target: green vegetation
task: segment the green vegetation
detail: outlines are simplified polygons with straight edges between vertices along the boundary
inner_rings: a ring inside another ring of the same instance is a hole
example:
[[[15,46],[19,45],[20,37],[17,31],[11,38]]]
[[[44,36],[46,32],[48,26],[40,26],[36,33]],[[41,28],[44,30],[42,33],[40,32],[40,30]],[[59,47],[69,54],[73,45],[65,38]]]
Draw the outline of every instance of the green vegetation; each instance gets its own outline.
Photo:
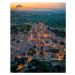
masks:
[[[44,56],[43,51],[40,52],[40,53],[41,58],[42,57]]]
[[[36,48],[36,46],[33,47]]]
[[[55,33],[56,35],[57,33],[57,36],[61,37],[65,37],[66,33],[64,30],[59,31],[58,29],[52,30],[51,28],[51,31]]]
[[[47,25],[57,28],[59,28],[63,27],[64,29],[65,25],[65,19],[63,18],[59,18],[55,17],[53,20],[53,18],[49,19],[46,19],[44,23]]]
[[[50,30],[49,26],[47,29]]]
[[[62,9],[52,9],[54,10],[50,9],[47,9],[47,11],[34,11],[36,10],[32,11],[23,11],[15,10],[11,10],[11,23],[15,23],[21,25],[23,25],[25,23],[35,23],[36,22],[37,23],[42,22],[46,25],[48,25],[54,27],[65,27],[66,23],[65,20],[66,22],[66,18],[65,9],[60,10]],[[50,14],[50,15],[49,16],[49,14]],[[29,16],[28,17],[28,15],[29,15]],[[15,17],[17,18],[14,18]]]
[[[59,49],[50,49],[48,50],[52,53],[59,53]]]
[[[24,57],[20,58],[15,57],[16,64],[12,65],[10,69],[12,73],[13,72],[18,72],[17,67],[18,69],[18,65],[22,64],[23,65],[28,62],[27,61],[28,58]]]
[[[52,71],[52,67],[50,63],[41,61],[38,61],[36,58],[34,61],[33,59],[30,63],[29,61],[28,68],[29,69],[25,72],[51,72]],[[34,65],[35,68],[33,68]]]
[[[60,45],[65,45],[65,43],[64,42],[60,42]]]
[[[19,58],[15,57],[15,61],[19,64],[17,65],[23,64],[24,65],[27,61],[28,58],[26,57]]]
[[[30,56],[34,56],[32,55],[36,54],[35,50],[31,48],[30,49],[28,53],[26,53]]]
[[[12,66],[11,65],[11,69],[10,67],[11,72],[17,72],[17,70],[16,70],[18,66],[17,64]]]
[[[18,32],[26,33],[28,32],[24,32],[24,30],[29,31],[31,27],[31,25],[18,25],[14,26],[11,26],[11,34],[18,34]]]
[[[64,59],[63,57],[64,61],[66,58],[66,54],[64,54]]]
[[[13,41],[16,39],[14,38],[12,39],[10,40]]]
[[[46,52],[51,52],[48,50],[46,50]]]
[[[24,72],[65,72],[65,67],[61,67],[60,65],[57,65],[53,67],[52,62],[48,61],[49,62],[45,61],[40,61],[36,59],[32,60],[28,63],[28,70]]]
[[[17,42],[18,43],[20,43],[19,39]]]
[[[48,42],[49,41],[45,42],[48,43]]]
[[[43,46],[42,45],[41,50],[43,50]]]

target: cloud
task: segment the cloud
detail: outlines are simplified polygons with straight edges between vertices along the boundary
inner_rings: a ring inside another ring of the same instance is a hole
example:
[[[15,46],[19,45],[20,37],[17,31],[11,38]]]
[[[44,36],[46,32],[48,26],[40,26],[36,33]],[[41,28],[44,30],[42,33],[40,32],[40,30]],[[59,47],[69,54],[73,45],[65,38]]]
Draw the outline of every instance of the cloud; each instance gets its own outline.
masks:
[[[16,6],[16,8],[23,7],[23,6],[19,4],[19,5]]]

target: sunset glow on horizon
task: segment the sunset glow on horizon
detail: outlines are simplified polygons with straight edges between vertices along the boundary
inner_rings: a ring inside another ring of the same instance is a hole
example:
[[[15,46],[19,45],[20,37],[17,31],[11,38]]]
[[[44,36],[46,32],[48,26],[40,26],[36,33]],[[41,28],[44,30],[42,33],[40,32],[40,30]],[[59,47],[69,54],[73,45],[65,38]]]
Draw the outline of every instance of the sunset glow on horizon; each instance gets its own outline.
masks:
[[[17,2],[12,2],[10,5],[10,9],[27,9],[40,8],[65,8],[65,4],[66,6],[65,2],[19,2],[21,3]],[[20,4],[22,7],[17,7],[19,8],[15,7]]]

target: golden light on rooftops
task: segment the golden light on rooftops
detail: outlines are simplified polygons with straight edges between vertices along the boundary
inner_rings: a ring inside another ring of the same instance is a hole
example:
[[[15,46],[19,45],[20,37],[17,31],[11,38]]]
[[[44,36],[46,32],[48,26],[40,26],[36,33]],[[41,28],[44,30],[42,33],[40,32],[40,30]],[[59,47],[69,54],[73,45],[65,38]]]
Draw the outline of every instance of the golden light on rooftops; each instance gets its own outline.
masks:
[[[17,70],[21,70],[19,69],[23,68],[23,66],[24,65],[20,64],[17,69]]]

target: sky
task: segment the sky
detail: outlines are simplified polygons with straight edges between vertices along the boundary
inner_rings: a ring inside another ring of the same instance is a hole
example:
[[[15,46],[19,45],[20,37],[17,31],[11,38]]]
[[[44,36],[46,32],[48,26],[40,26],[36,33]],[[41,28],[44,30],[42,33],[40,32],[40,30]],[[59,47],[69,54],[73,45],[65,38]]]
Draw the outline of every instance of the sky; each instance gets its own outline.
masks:
[[[65,8],[66,5],[65,2],[11,2],[10,5],[10,9],[28,9],[41,8]],[[20,4],[20,5],[19,6],[19,4]]]

